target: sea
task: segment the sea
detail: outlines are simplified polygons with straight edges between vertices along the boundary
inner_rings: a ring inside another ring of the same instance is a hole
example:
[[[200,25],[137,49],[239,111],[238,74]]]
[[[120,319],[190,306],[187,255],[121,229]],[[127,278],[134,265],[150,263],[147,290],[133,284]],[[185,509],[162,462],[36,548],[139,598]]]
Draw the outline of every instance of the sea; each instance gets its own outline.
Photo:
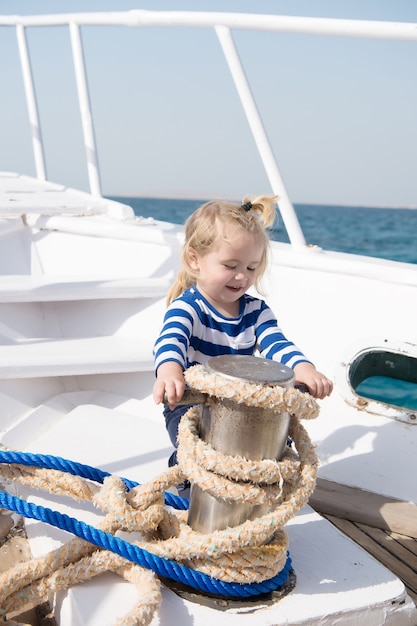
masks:
[[[357,206],[302,204],[295,204],[294,207],[301,225],[307,243],[329,250],[352,253],[417,264],[417,208],[388,208]],[[112,197],[112,199],[124,202],[131,206],[137,216],[150,217],[179,224],[183,224],[190,214],[207,200],[174,199],[137,197]],[[282,221],[279,217],[270,233],[271,239],[283,242],[289,241]]]

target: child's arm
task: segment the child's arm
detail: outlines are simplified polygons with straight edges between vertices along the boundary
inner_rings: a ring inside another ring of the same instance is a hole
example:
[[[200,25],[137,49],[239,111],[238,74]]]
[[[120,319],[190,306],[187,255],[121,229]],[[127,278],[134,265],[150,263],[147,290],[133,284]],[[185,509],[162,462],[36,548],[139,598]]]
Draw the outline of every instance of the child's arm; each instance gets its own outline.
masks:
[[[333,383],[325,375],[318,371],[316,369],[310,362],[301,362],[294,366],[295,383],[304,383],[308,388],[309,392],[313,397],[322,399],[327,396],[329,396],[333,388]]]
[[[165,361],[158,367],[157,376],[153,389],[153,395],[154,399],[157,404],[161,403],[166,395],[169,404],[173,405],[181,400],[185,389],[185,381],[182,367],[177,361]]]

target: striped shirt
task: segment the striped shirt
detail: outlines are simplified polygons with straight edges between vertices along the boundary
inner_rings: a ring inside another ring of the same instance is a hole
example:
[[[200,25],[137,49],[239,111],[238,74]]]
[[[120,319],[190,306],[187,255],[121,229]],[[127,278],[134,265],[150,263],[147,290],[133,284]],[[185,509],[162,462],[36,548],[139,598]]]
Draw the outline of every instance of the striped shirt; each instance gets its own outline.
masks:
[[[264,301],[246,294],[241,298],[238,318],[228,318],[218,313],[194,285],[188,289],[170,304],[166,311],[162,330],[154,346],[155,370],[165,361],[175,361],[185,369],[196,364],[205,364],[211,357],[228,354],[251,355],[258,349],[262,357],[274,360],[293,368],[300,362],[310,362],[295,345],[284,336],[272,311]]]

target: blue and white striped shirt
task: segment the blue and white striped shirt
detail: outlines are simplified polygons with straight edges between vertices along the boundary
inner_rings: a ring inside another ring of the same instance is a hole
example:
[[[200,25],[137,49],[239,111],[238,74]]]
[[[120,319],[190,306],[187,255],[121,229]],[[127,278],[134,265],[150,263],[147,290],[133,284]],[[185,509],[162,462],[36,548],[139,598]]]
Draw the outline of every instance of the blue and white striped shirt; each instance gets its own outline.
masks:
[[[155,370],[165,361],[176,361],[185,369],[196,364],[205,364],[210,357],[228,354],[253,355],[257,347],[261,356],[277,361],[291,368],[301,362],[309,362],[299,349],[284,336],[272,311],[264,301],[246,294],[241,298],[239,314],[237,318],[228,318],[218,313],[194,285],[188,289],[170,304],[166,312],[162,330],[154,346]]]

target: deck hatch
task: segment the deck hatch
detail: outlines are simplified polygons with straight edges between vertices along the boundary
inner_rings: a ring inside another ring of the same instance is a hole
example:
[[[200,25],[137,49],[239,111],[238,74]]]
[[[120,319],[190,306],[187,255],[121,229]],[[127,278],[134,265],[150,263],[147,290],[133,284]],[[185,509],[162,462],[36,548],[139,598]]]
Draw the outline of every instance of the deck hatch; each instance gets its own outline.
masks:
[[[412,344],[403,343],[399,345],[394,345],[385,339],[386,346],[376,345],[359,351],[341,364],[345,375],[341,377],[341,390],[347,401],[361,409],[369,412],[394,418],[412,424],[417,424],[417,347]]]

